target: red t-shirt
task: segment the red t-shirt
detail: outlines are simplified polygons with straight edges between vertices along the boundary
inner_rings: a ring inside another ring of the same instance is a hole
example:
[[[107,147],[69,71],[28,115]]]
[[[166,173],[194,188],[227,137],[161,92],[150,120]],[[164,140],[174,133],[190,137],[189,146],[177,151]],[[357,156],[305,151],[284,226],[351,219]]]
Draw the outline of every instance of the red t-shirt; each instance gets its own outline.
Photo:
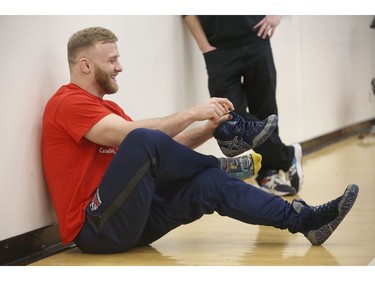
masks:
[[[116,103],[96,97],[73,83],[61,87],[51,98],[46,105],[43,117],[42,144],[42,157],[44,173],[47,185],[57,216],[63,244],[71,242],[79,232],[85,220],[85,209],[92,198],[98,186],[107,167],[115,154],[117,147],[108,147],[96,144],[84,138],[84,134],[94,125],[103,118],[112,113],[119,115],[128,121],[132,121]]]

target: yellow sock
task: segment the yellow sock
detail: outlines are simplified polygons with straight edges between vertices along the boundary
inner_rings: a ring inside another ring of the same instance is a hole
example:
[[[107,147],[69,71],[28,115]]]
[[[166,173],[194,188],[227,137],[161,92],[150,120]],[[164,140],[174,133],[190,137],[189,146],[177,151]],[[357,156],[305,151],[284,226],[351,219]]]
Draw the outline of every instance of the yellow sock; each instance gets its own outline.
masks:
[[[250,153],[251,158],[252,156],[254,170],[253,173],[255,176],[258,173],[261,168],[262,155],[255,152],[251,152],[253,153]]]

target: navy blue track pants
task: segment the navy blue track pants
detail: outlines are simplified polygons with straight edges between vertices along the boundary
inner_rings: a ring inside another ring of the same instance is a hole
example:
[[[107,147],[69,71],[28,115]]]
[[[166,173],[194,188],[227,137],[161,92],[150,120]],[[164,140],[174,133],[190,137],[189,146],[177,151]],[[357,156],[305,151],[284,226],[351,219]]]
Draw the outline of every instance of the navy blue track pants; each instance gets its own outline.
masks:
[[[124,139],[106,172],[91,203],[86,207],[86,220],[80,232],[74,241],[83,252],[94,253],[110,253],[127,251],[131,248],[150,244],[178,226],[190,223],[200,218],[205,214],[211,214],[215,212],[223,216],[227,216],[251,224],[273,226],[282,229],[288,228],[292,232],[297,232],[299,223],[299,216],[288,202],[279,197],[267,193],[254,186],[248,184],[243,181],[230,176],[218,167],[218,159],[213,156],[203,155],[176,142],[165,134],[157,130],[141,129],[135,129]]]

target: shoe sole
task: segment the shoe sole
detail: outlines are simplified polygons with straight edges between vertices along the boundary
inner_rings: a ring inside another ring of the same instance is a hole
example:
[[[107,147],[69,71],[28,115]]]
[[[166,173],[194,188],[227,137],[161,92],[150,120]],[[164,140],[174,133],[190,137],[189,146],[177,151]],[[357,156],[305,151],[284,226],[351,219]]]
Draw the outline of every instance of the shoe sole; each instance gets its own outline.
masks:
[[[308,232],[305,236],[314,246],[318,246],[324,243],[328,239],[345,217],[351,209],[355,202],[359,191],[359,187],[354,184],[350,184],[346,189],[338,206],[339,216],[331,222],[327,224],[316,230],[312,230]]]
[[[239,155],[253,148],[252,147],[252,146],[241,140],[236,136],[233,140],[227,141],[222,141],[218,140],[217,142],[219,146],[220,149],[225,156],[230,157],[234,157]]]
[[[236,136],[231,140],[221,141],[223,140],[217,140],[220,149],[225,156],[230,157],[234,157],[239,155],[249,150],[257,147],[264,143],[271,135],[277,126],[278,120],[278,115],[270,115],[267,119],[266,124],[262,131],[254,138],[252,144],[246,143],[241,136]]]
[[[299,192],[301,189],[303,183],[303,179],[302,164],[302,148],[300,144],[295,144],[293,146],[295,150],[295,155],[297,163],[296,167],[298,176],[299,178],[299,182],[297,187],[295,187],[297,192]]]
[[[265,142],[270,136],[273,132],[277,126],[278,122],[278,116],[276,115],[270,115],[267,119],[266,124],[264,128],[254,139],[252,145],[253,148],[255,148],[259,146]]]

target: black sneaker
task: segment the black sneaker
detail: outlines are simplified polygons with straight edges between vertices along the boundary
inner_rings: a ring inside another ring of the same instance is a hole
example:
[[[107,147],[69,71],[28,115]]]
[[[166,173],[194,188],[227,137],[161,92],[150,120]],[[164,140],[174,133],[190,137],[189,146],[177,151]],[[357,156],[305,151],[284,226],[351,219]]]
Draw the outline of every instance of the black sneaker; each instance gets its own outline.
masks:
[[[343,195],[334,200],[319,206],[313,207],[309,206],[301,200],[294,200],[292,204],[294,209],[298,212],[302,212],[302,209],[307,207],[309,208],[303,215],[302,229],[308,229],[302,231],[305,237],[314,245],[320,245],[324,243],[336,229],[351,209],[355,202],[360,188],[356,184],[351,184],[346,189]]]
[[[221,123],[216,130],[213,135],[217,141],[220,148],[224,155],[228,157],[234,157],[244,152],[257,147],[264,143],[272,133],[276,127],[278,122],[278,118],[277,115],[271,115],[262,121],[247,121],[241,116],[232,111],[229,113],[233,116],[231,120]]]
[[[290,168],[285,172],[286,178],[290,181],[290,185],[296,189],[296,192],[299,192],[301,188],[303,183],[302,162],[302,148],[300,144],[295,144],[293,145],[294,149],[294,155]]]

